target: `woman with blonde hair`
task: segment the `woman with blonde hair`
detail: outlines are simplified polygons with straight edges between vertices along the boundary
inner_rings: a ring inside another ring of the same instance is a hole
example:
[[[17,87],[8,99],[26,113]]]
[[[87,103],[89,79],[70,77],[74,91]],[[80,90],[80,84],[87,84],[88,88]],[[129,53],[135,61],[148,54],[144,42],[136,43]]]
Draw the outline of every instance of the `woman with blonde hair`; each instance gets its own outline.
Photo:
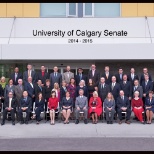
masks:
[[[56,98],[57,96],[59,103],[60,101],[60,91],[59,84],[58,83],[54,83],[54,88],[51,90],[56,92]]]
[[[92,117],[92,122],[93,124],[97,124],[98,120],[98,116],[100,116],[102,112],[102,103],[101,99],[98,95],[97,91],[95,91],[94,90],[93,95],[90,99],[89,104],[89,116],[91,113]]]
[[[104,101],[104,110],[106,114],[107,125],[108,124],[113,124],[113,120],[115,111],[115,101],[113,96],[111,92],[110,91],[107,95],[106,99]],[[111,116],[109,116],[110,113]]]

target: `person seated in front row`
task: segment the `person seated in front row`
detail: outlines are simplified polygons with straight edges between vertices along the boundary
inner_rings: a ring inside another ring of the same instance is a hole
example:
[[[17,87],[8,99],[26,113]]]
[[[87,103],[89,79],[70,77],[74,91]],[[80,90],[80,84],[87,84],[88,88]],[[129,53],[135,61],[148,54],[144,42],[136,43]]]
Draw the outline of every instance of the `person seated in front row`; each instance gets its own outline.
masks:
[[[130,106],[130,102],[128,98],[129,97],[124,96],[124,91],[122,90],[120,90],[120,95],[117,99],[117,107],[118,115],[120,122],[119,120],[119,124],[122,124],[122,112],[126,112],[126,119],[125,123],[130,124],[129,120],[130,120],[131,111]]]
[[[134,92],[134,97],[131,102],[132,106],[132,110],[137,118],[138,118],[141,123],[144,124],[142,113],[144,111],[143,106],[143,102],[141,98],[139,98],[139,92],[137,91]]]
[[[24,91],[23,94],[23,96],[20,100],[20,107],[18,112],[20,121],[20,124],[24,124],[23,116],[23,112],[26,112],[26,117],[25,124],[28,124],[28,122],[30,115],[32,104],[32,99],[28,96],[28,92],[26,91]]]
[[[55,119],[55,112],[58,106],[58,102],[59,102],[57,97],[56,96],[56,92],[53,90],[52,89],[51,95],[48,101],[48,107],[50,111],[50,115],[51,123],[49,124],[54,125],[55,125],[55,121],[54,123]]]
[[[70,115],[73,105],[73,100],[74,99],[70,98],[70,93],[68,92],[67,91],[65,95],[67,96],[65,97],[63,97],[62,102],[62,113],[65,119],[64,124],[67,124],[65,123],[69,124],[69,119]]]
[[[93,124],[97,124],[98,120],[98,115],[99,117],[102,113],[102,102],[100,97],[98,97],[98,95],[97,91],[94,91],[93,94],[94,95],[90,98],[89,103],[89,116],[91,113],[92,117],[92,122]]]
[[[152,119],[154,111],[154,102],[153,91],[149,91],[148,97],[145,99],[145,107],[147,120],[147,124],[151,124],[152,123]]]
[[[106,99],[104,101],[104,110],[106,114],[106,118],[107,124],[113,124],[113,120],[115,112],[115,101],[113,96],[111,92],[110,91],[107,95]],[[111,116],[109,116],[110,113]]]
[[[41,112],[45,111],[44,110],[45,101],[43,97],[41,92],[39,93],[38,94],[38,95],[35,101],[35,107],[34,111],[35,109],[35,113],[32,118],[33,120],[36,116],[36,122],[38,125],[40,120],[41,122],[41,117],[40,116]]]
[[[75,109],[76,115],[76,120],[75,124],[78,124],[79,122],[79,115],[81,111],[84,112],[84,123],[87,124],[88,123],[87,119],[88,109],[88,101],[87,97],[84,96],[83,93],[84,95],[84,91],[85,90],[81,89],[79,91],[79,96],[77,97],[76,98],[75,104],[76,110]]]
[[[1,125],[4,125],[5,123],[6,118],[7,116],[7,112],[10,112],[11,113],[12,125],[15,125],[15,112],[17,104],[16,100],[13,96],[13,93],[11,92],[9,92],[8,96],[4,101],[4,106],[3,115],[3,119]]]

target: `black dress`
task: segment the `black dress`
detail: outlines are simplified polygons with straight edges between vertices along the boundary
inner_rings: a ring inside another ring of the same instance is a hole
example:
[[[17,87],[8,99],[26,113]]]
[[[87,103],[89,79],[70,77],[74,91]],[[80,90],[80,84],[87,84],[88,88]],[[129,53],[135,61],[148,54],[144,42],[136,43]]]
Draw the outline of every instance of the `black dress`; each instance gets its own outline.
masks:
[[[93,95],[93,91],[94,93],[95,89],[93,85],[92,86],[88,85],[87,89],[88,87],[88,95],[89,93],[88,97],[89,95],[88,100],[90,100],[90,99]]]
[[[64,110],[71,109],[72,110],[73,103],[73,99],[71,98],[67,100],[66,97],[63,97],[62,102],[62,109]],[[70,108],[65,109],[64,107],[63,109],[63,106],[67,107],[70,106]]]
[[[44,89],[44,93],[46,101],[45,102],[45,112],[47,109],[47,103],[50,97],[52,89],[52,87],[50,85],[49,87],[45,86]]]

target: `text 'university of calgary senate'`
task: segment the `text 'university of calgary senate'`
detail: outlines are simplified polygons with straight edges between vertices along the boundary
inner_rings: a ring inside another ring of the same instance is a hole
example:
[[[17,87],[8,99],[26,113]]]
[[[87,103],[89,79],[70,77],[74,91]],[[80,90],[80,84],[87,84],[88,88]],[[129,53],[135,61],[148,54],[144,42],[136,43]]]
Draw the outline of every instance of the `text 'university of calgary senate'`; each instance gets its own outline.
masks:
[[[109,36],[127,36],[128,34],[128,32],[123,30],[119,31],[111,31],[107,30],[101,31],[90,31],[86,30],[84,31],[80,30],[76,30],[75,32],[75,30],[65,31],[59,30],[53,31],[37,30],[33,30],[33,36],[42,37],[72,37],[70,36],[75,37],[88,37],[88,38],[92,37],[96,37],[100,38],[98,37]]]

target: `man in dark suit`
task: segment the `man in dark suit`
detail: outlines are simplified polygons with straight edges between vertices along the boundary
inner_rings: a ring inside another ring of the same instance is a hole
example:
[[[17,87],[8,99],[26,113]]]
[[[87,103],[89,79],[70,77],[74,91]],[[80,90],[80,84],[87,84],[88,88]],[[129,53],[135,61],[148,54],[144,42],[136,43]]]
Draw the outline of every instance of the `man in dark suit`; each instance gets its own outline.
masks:
[[[90,78],[91,79],[92,79],[95,84],[95,86],[98,86],[100,79],[100,74],[98,70],[96,70],[96,68],[95,64],[92,64],[91,67],[91,69],[88,73],[88,82]]]
[[[128,76],[128,82],[129,80],[132,84],[132,86],[134,86],[134,82],[135,80],[139,80],[139,78],[137,74],[135,74],[135,70],[136,69],[132,68],[131,67],[130,74],[128,74],[127,78]]]
[[[152,81],[152,76],[148,73],[148,69],[147,68],[143,68],[143,73],[141,74],[140,81],[140,85],[142,85],[142,82],[145,81],[145,76],[144,78],[145,74],[147,74],[149,75],[149,81]]]
[[[123,69],[121,68],[119,68],[118,74],[114,75],[116,76],[116,82],[119,83],[123,80]]]
[[[130,101],[132,97],[132,83],[129,81],[127,81],[127,76],[125,73],[123,76],[123,81],[120,82],[120,89],[124,91],[124,95],[129,98]]]
[[[54,87],[54,83],[58,83],[60,87],[62,82],[62,77],[61,73],[58,73],[58,67],[56,66],[53,68],[54,72],[50,74],[50,80],[52,89]]]
[[[128,98],[128,96],[127,98],[124,94],[124,91],[122,90],[120,90],[120,95],[117,99],[116,103],[117,105],[117,109],[118,115],[120,122],[119,120],[119,124],[122,124],[122,112],[126,112],[126,119],[125,123],[130,124],[129,119],[130,121],[131,111],[130,106],[130,102]]]
[[[110,91],[114,97],[115,103],[119,95],[120,88],[120,84],[118,83],[116,83],[116,77],[114,76],[112,76],[112,81],[109,86],[110,87]]]
[[[24,72],[23,77],[24,85],[27,81],[28,83],[28,78],[29,76],[32,77],[32,82],[35,83],[36,83],[37,76],[35,71],[32,70],[32,65],[30,64],[28,64],[27,67],[28,70]]]
[[[153,89],[153,82],[149,80],[149,75],[147,74],[144,75],[145,79],[144,81],[143,79],[141,86],[142,84],[143,92],[143,100],[145,104],[145,99],[148,95],[150,90],[151,92]]]
[[[1,125],[4,125],[5,123],[6,118],[7,116],[7,112],[10,112],[11,113],[12,125],[15,125],[15,116],[16,104],[16,100],[17,99],[13,98],[13,93],[11,92],[9,92],[8,96],[5,100],[4,103],[3,118]]]
[[[26,92],[27,90],[28,95],[32,100],[32,104],[33,106],[33,102],[35,101],[35,89],[34,91],[35,86],[32,82],[32,77],[28,77],[28,82],[25,84],[24,89]]]
[[[46,69],[44,65],[43,66],[42,64],[41,69],[37,74],[37,80],[35,81],[41,80],[42,82],[42,86],[45,86],[46,80],[47,79],[49,79],[49,74],[45,71]]]
[[[76,85],[78,86],[81,80],[84,80],[86,85],[88,84],[87,77],[87,76],[83,74],[83,69],[82,68],[78,68],[78,73],[75,77]]]
[[[15,72],[10,75],[10,80],[11,78],[13,80],[13,84],[16,85],[18,85],[18,79],[22,79],[23,77],[21,73],[19,72],[19,68],[17,67],[15,67],[14,71]]]
[[[105,66],[105,71],[106,72],[102,73],[101,77],[104,77],[105,79],[105,83],[109,85],[112,81],[111,80],[112,76],[113,76],[109,71],[109,66]]]
[[[143,90],[142,86],[139,85],[139,80],[134,80],[134,84],[133,89],[132,98],[134,98],[134,92],[137,91],[139,92],[139,98],[141,98],[142,100],[143,96]]]
[[[109,91],[110,93],[110,89],[109,84],[108,86],[105,82],[105,78],[103,77],[101,77],[100,82],[98,88],[98,94],[102,101],[102,106],[103,104],[103,103],[108,93]]]
[[[39,79],[37,83],[34,87],[35,95],[36,98],[40,92],[41,94],[42,92],[42,96],[45,97],[44,94],[45,96],[44,91],[44,87],[42,85],[42,81],[40,80]]]
[[[30,97],[28,97],[28,95],[27,91],[24,91],[23,94],[23,96],[20,100],[20,106],[21,106],[18,112],[20,119],[20,124],[24,124],[23,116],[23,112],[26,112],[26,117],[25,124],[28,124],[29,116],[30,116],[30,112],[32,108],[31,109],[32,103],[32,101]]]

